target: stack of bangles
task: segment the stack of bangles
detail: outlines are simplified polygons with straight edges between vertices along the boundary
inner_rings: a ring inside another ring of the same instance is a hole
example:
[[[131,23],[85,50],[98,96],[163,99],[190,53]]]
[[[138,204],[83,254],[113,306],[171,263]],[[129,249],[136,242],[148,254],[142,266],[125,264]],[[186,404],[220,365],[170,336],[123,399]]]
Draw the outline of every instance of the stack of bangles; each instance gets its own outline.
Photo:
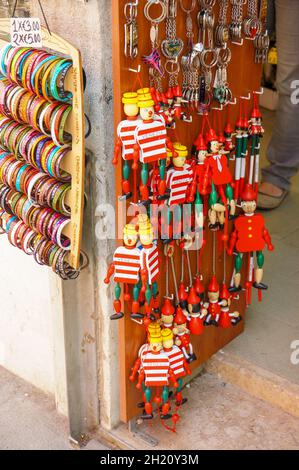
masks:
[[[67,119],[72,109],[71,105],[61,103],[56,101],[50,102],[31,93],[4,78],[0,78],[1,96],[0,113],[20,123],[26,123],[36,130],[41,132],[52,139],[55,145],[60,146],[70,143],[71,137],[65,130]]]
[[[31,203],[26,196],[10,188],[3,184],[0,184],[0,208],[9,214],[15,216],[33,230],[42,235],[50,240],[60,248],[66,251],[71,251],[70,240],[63,235],[63,231],[70,222],[70,219],[56,212],[49,208],[40,208]]]
[[[50,207],[55,211],[67,216],[71,216],[70,208],[66,205],[65,200],[67,194],[71,187],[70,183],[63,183],[51,178],[44,173],[39,172],[27,164],[16,160],[12,154],[8,153],[0,147],[0,182],[11,188],[27,195],[29,201],[40,206],[46,206]]]
[[[0,73],[4,76],[11,82],[15,83],[38,96],[50,101],[57,100],[68,104],[72,98],[72,93],[65,91],[65,81],[67,74],[73,65],[70,59],[60,57],[41,50],[22,47],[16,48],[8,44],[1,49],[0,54]]]
[[[64,280],[74,279],[78,277],[80,271],[76,271],[70,267],[66,260],[67,252],[51,242],[51,241],[34,231],[15,216],[11,215],[0,208],[0,226],[2,230],[2,233],[6,233],[11,244],[21,250],[28,255],[33,255],[38,264],[52,267],[52,270]]]
[[[53,143],[52,139],[44,135],[28,126],[20,124],[0,114],[0,145],[14,154],[17,159],[24,160],[39,171],[44,172],[60,181],[67,182],[71,181],[71,175],[61,169],[61,164],[63,159],[70,152],[70,147],[66,146],[59,147]]]

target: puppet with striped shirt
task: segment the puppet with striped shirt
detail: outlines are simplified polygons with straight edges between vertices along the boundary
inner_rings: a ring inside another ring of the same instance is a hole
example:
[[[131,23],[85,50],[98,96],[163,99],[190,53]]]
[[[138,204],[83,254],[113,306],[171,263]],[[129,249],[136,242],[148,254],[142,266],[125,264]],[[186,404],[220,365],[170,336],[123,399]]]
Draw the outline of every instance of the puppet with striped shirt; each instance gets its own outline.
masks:
[[[153,419],[153,403],[155,403],[159,414],[162,420],[166,420],[173,417],[170,413],[169,390],[170,381],[176,389],[180,386],[171,367],[170,359],[163,349],[163,342],[161,328],[153,329],[148,331],[148,345],[141,353],[135,362],[129,379],[133,383],[138,373],[138,379],[136,387],[139,391],[143,389],[144,401],[144,411],[140,418],[147,420]],[[155,389],[155,394],[153,398],[153,389]]]
[[[165,195],[166,183],[166,171],[167,149],[174,153],[173,145],[167,135],[165,122],[160,119],[155,119],[155,103],[152,97],[149,89],[143,89],[138,91],[138,105],[140,109],[140,114],[141,120],[136,129],[135,136],[136,143],[134,147],[134,160],[133,169],[138,170],[138,161],[142,162],[140,191],[141,199],[141,203],[146,204],[150,204],[150,196],[149,165],[152,165],[154,169],[158,166],[160,177],[160,181],[158,191],[160,196]]]
[[[136,224],[132,223],[125,226],[123,235],[124,245],[117,248],[113,257],[113,261],[109,267],[107,274],[107,276],[104,281],[108,285],[113,274],[115,283],[116,281],[114,307],[115,313],[111,316],[111,320],[117,320],[124,317],[120,298],[121,296],[121,284],[124,284],[125,293],[124,300],[130,302],[131,298],[129,291],[129,285],[133,285],[133,300],[131,306],[131,319],[139,319],[144,317],[139,311],[140,306],[139,302],[139,298],[141,287],[141,256],[140,251],[137,247],[138,235]]]
[[[129,179],[131,171],[130,166],[130,161],[132,164],[134,157],[134,147],[136,143],[135,135],[137,127],[140,121],[138,118],[139,113],[138,98],[138,94],[134,92],[128,92],[123,94],[122,102],[124,106],[124,112],[126,116],[126,119],[120,122],[117,128],[117,139],[114,151],[114,157],[112,163],[116,166],[118,163],[120,155],[123,159],[122,176],[123,176],[122,183],[122,199],[129,199],[132,195],[131,187]]]

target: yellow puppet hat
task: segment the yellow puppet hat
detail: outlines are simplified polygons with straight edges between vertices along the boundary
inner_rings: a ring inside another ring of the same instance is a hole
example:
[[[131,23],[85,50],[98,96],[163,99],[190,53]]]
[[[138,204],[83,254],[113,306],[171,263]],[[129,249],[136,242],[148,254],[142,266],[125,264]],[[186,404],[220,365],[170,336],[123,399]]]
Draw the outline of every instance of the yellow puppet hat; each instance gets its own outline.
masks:
[[[150,344],[157,343],[162,343],[162,335],[160,330],[160,332],[156,331],[158,332],[154,332],[149,335],[149,342]]]
[[[174,334],[173,334],[172,330],[171,330],[167,328],[162,330],[162,338],[163,342],[166,341],[172,340],[174,338]]]
[[[124,227],[123,234],[126,235],[138,235],[138,232],[135,224],[128,224]]]
[[[146,108],[153,107],[155,104],[154,100],[153,100],[151,95],[149,92],[148,94],[142,95],[139,96],[138,105],[141,108]]]
[[[188,155],[188,148],[185,146],[179,143],[174,143],[174,148],[176,152],[177,152],[179,156],[183,157],[187,157]]]
[[[123,94],[122,101],[123,104],[138,104],[138,94],[135,92],[127,92]]]
[[[153,228],[147,215],[145,214],[140,214],[138,217],[139,233],[144,234],[149,234],[153,229]]]

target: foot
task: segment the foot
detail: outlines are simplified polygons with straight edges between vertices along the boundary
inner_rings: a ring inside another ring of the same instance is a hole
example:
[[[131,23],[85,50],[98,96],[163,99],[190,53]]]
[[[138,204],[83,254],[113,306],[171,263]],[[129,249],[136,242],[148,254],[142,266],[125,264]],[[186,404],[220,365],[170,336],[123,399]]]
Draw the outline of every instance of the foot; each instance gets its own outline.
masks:
[[[205,319],[204,324],[204,326],[211,326],[211,322],[210,321],[206,321]]]
[[[130,199],[132,196],[132,192],[127,192],[129,193],[124,194],[121,196],[119,198],[120,201],[124,201]]]
[[[216,320],[212,320],[211,322],[211,326],[212,324],[213,326],[218,327],[218,322]]]
[[[242,291],[242,287],[240,286],[233,286],[228,289],[230,293],[234,293]]]
[[[176,404],[176,406],[183,406],[186,402],[187,404],[188,399],[186,398],[184,398],[180,401],[178,401],[174,404]]]
[[[219,229],[219,224],[217,223],[213,224],[209,224],[209,228],[211,231],[215,231]]]
[[[124,315],[121,311],[120,313],[112,314],[114,315],[110,316],[110,320],[118,320],[123,318],[124,316]]]
[[[142,200],[138,202],[138,206],[149,206],[151,203],[151,201],[149,200]]]
[[[130,317],[132,317],[130,318],[134,320],[137,319],[143,319],[144,317],[144,315],[140,313],[131,313]]]
[[[164,420],[168,420],[172,418],[172,415],[168,413],[169,414],[161,415],[161,419]]]
[[[242,317],[240,316],[236,318],[231,321],[232,325],[235,326],[239,324],[242,320]]]
[[[145,412],[139,417],[143,420],[152,420],[153,418],[153,414],[148,414]]]
[[[258,209],[271,210],[279,207],[286,197],[288,193],[288,191],[284,189],[277,187],[271,183],[265,182],[260,185],[259,189],[258,200]]]
[[[261,290],[268,290],[268,286],[265,284],[261,282],[261,283],[254,282],[253,285],[254,288]]]
[[[197,358],[195,354],[194,353],[192,354],[188,357],[187,362],[190,364],[195,361],[197,360]]]

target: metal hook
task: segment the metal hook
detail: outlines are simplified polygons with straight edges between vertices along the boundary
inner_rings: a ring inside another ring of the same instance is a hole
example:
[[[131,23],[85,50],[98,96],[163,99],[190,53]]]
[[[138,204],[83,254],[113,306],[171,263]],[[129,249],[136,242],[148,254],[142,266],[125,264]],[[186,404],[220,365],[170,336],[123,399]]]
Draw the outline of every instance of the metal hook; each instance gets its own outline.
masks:
[[[237,103],[237,99],[235,96],[232,102],[231,100],[226,103],[226,105],[236,105]]]
[[[138,75],[141,71],[141,65],[139,65],[137,70],[132,68],[129,68],[129,71],[134,73],[138,73]]]
[[[223,110],[223,106],[221,103],[220,107],[215,107],[217,106],[210,108],[213,110],[217,110],[222,111]]]
[[[231,41],[231,43],[239,46],[243,46],[244,40],[242,37],[240,42],[235,41]]]
[[[264,88],[262,87],[259,88],[261,89],[257,91],[253,91],[253,94],[262,95],[264,94]]]
[[[248,96],[240,96],[240,99],[246,100],[250,100],[251,98],[251,94],[249,91]]]

